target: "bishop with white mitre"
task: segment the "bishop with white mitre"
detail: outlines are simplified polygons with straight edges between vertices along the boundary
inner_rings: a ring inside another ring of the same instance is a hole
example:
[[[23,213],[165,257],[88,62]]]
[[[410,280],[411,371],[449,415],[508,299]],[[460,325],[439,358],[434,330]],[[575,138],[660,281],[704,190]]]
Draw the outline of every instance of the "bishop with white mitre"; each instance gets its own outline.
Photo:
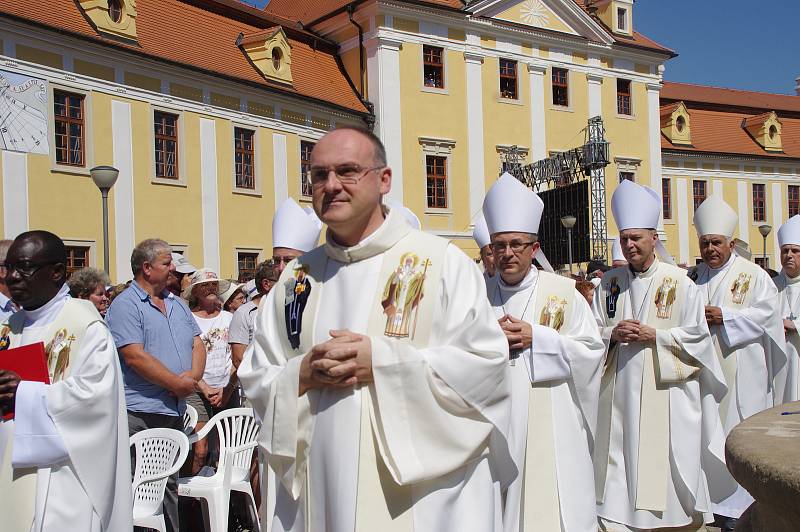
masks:
[[[50,384],[21,379],[13,372],[0,370],[0,407],[14,406],[14,420],[0,422],[0,517],[3,531],[13,532],[73,530],[91,532],[114,532],[132,530],[131,471],[127,420],[119,360],[111,333],[91,302],[71,298],[65,280],[66,248],[57,235],[44,231],[31,231],[18,236],[8,251],[6,280],[13,298],[22,308],[0,326],[0,345],[12,348],[43,342]]]
[[[798,332],[800,328],[800,215],[794,215],[780,227],[777,233],[782,268],[781,272],[774,280],[779,293],[780,316],[785,334],[787,354],[786,381],[784,391],[783,402],[797,401],[800,397],[800,336]]]
[[[711,508],[702,459],[724,464],[724,436],[718,415],[718,404],[727,390],[721,368],[712,346],[701,294],[683,270],[656,257],[656,249],[669,260],[655,230],[659,222],[661,201],[655,190],[624,180],[612,195],[612,210],[620,235],[621,248],[629,265],[607,271],[594,295],[593,310],[608,350],[601,388],[594,458],[598,511],[602,530],[621,531],[669,528],[699,530]]]
[[[777,385],[774,394],[783,397],[786,371],[785,341],[776,288],[769,275],[761,267],[739,256],[734,250],[733,234],[738,224],[738,214],[717,194],[707,197],[695,212],[694,221],[703,262],[696,267],[695,280],[705,306],[705,316],[710,330],[715,351],[723,370],[728,390],[720,405],[720,416],[726,435],[742,420],[773,405],[773,375]],[[713,513],[730,518],[738,518],[753,501],[747,492],[737,484],[726,468],[708,471]]]
[[[390,190],[392,176],[380,141],[369,131],[345,126],[324,136],[312,150],[310,177],[315,211],[328,226],[326,243],[288,265],[275,288],[260,303],[254,342],[248,349],[238,375],[257,414],[266,421],[258,437],[277,479],[276,508],[271,523],[272,531],[351,532],[393,532],[502,531],[501,490],[516,474],[506,444],[510,403],[507,375],[508,346],[486,299],[482,276],[468,257],[446,240],[412,229],[398,210],[381,206],[381,197]],[[299,291],[311,290],[302,314],[298,348],[291,347],[283,309]]]
[[[542,254],[537,236],[544,205],[540,197],[509,174],[504,174],[489,190],[484,201],[483,211],[490,234],[497,274],[487,280],[487,294],[508,340],[511,356],[509,367],[512,391],[511,451],[520,474],[506,492],[504,515],[504,532],[532,530],[543,532],[584,532],[597,529],[591,448],[593,443],[604,347],[587,301],[575,288],[574,280],[545,271],[538,271],[531,261]]]

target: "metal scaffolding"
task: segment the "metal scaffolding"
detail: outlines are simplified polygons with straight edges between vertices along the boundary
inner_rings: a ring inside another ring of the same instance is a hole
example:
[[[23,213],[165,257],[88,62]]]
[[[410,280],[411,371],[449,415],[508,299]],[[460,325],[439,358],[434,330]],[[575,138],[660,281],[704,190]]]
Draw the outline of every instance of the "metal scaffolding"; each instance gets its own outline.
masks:
[[[537,192],[574,183],[583,179],[590,179],[591,228],[592,258],[603,261],[607,260],[607,229],[605,179],[605,168],[609,163],[609,145],[604,136],[605,132],[602,117],[596,116],[590,118],[585,129],[585,141],[582,146],[563,152],[554,153],[550,157],[525,165],[520,162],[519,150],[512,146],[505,154],[502,170],[510,173],[527,186]]]

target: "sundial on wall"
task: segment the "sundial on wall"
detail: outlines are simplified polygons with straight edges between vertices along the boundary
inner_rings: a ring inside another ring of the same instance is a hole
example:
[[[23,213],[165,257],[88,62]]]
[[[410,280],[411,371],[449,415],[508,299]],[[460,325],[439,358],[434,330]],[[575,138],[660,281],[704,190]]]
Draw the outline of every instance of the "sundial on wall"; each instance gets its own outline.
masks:
[[[47,114],[47,90],[45,82],[41,80],[4,71],[0,71],[0,149],[13,151],[45,154],[49,153]]]

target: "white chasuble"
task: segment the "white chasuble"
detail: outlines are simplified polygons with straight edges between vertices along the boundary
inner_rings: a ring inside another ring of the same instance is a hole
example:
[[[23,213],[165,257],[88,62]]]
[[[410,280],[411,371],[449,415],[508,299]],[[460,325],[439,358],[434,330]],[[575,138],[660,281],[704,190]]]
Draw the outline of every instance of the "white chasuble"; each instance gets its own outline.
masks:
[[[520,474],[506,492],[504,511],[504,532],[589,532],[597,529],[591,449],[593,445],[600,380],[605,349],[588,304],[576,290],[573,280],[532,268],[524,280],[513,286],[505,284],[498,274],[487,283],[487,293],[498,319],[506,314],[532,325],[532,347],[513,354],[508,369],[512,387],[512,418],[510,436],[512,455]]]
[[[732,253],[729,261],[719,269],[712,269],[704,263],[697,267],[696,283],[706,305],[721,307],[723,324],[710,326],[715,351],[723,370],[728,390],[720,406],[720,416],[726,435],[742,420],[773,405],[773,393],[777,404],[782,404],[787,371],[786,346],[777,290],[769,275],[759,266]],[[743,488],[739,487],[726,468],[708,471],[713,513],[738,518],[753,500]]]
[[[646,529],[689,525],[698,514],[710,512],[710,505],[705,469],[708,463],[724,466],[724,434],[717,409],[726,389],[719,361],[714,353],[699,292],[683,270],[656,260],[646,272],[634,273],[626,266],[607,271],[595,293],[593,309],[601,334],[609,349],[601,385],[594,459],[598,514],[601,518],[631,527]],[[635,319],[656,329],[655,342],[616,343],[611,341],[612,329],[623,319]]]
[[[800,276],[792,278],[783,270],[774,280],[779,293],[780,316],[782,320],[787,319],[793,321],[796,331],[786,334],[787,360],[786,383],[784,393],[783,402],[790,402],[800,400],[800,342],[800,301]]]
[[[443,240],[411,229],[400,214],[392,209],[379,229],[355,246],[343,249],[330,241],[289,265],[275,288],[260,303],[254,343],[248,348],[238,374],[263,424],[259,439],[276,479],[276,507],[271,520],[272,531],[315,532],[430,532],[474,530],[501,531],[501,483],[509,483],[515,472],[506,447],[510,402],[506,371],[508,346],[487,302],[482,277],[474,265],[460,250]],[[371,337],[374,382],[346,390],[312,390],[298,397],[300,363],[313,345],[329,340],[331,330],[345,328]],[[305,300],[299,320],[283,310],[299,300]]]
[[[0,513],[4,520],[4,530],[11,532],[78,530],[90,532],[132,530],[131,474],[127,420],[118,356],[109,330],[91,302],[70,298],[65,285],[55,298],[36,311],[20,311],[10,318],[0,336],[9,335],[11,348],[41,342],[45,343],[51,385],[22,381],[17,392],[14,421],[0,422],[0,490]]]

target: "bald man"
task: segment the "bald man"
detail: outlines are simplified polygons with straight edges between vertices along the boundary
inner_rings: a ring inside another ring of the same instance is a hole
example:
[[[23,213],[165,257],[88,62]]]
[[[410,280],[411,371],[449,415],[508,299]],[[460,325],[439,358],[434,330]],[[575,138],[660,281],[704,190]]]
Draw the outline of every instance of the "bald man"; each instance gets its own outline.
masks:
[[[0,408],[3,414],[14,413],[14,419],[0,422],[0,508],[4,530],[33,530],[52,531],[68,529],[96,532],[132,529],[131,506],[130,461],[120,366],[112,337],[102,318],[90,301],[71,299],[66,283],[66,247],[57,236],[44,230],[22,233],[10,247],[5,262],[5,279],[13,299],[22,307],[0,329],[0,337],[9,349],[43,342],[49,376],[49,385],[24,379],[14,372],[0,369]]]

